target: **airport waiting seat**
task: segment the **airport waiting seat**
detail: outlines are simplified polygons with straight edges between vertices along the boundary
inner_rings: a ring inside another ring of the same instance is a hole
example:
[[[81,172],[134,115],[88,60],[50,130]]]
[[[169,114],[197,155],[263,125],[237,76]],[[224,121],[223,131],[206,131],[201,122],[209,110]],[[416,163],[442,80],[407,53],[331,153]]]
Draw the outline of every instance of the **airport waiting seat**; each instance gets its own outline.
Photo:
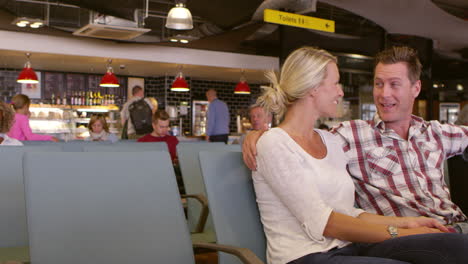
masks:
[[[22,261],[25,262],[29,261],[28,240],[28,236],[26,220],[26,207],[24,197],[23,170],[23,156],[25,152],[42,152],[61,151],[61,146],[0,146],[0,263],[10,260]]]
[[[221,142],[211,143],[204,142],[200,143],[196,142],[180,142],[177,147],[178,158],[186,195],[185,197],[194,198],[199,201],[197,201],[190,199],[187,200],[187,216],[189,228],[194,234],[192,236],[195,242],[214,242],[215,240],[214,229],[208,212],[209,212],[207,204],[206,194],[198,156],[200,151],[220,150],[233,151],[240,151],[240,145],[227,145]]]
[[[88,144],[82,147],[84,152],[135,152],[146,151],[144,152],[151,151],[168,151],[167,143],[163,142],[140,142],[142,143],[134,142],[125,142],[127,143],[102,144],[104,145],[94,144]]]
[[[217,243],[227,245],[249,249],[265,262],[266,259],[266,241],[258,209],[250,170],[244,165],[241,152],[213,151],[207,152],[202,150],[199,155],[207,195],[216,235]],[[235,259],[228,255],[219,253],[219,264],[229,264],[240,263]]]
[[[164,151],[153,152],[111,152],[104,155],[98,152],[54,153],[28,153],[24,160],[25,185],[31,259],[32,263],[62,264],[103,263],[121,264],[136,263],[194,263],[193,246],[215,249],[220,249],[240,254],[243,260],[253,260],[245,263],[262,263],[246,250],[207,244],[192,245],[173,171],[169,153]],[[130,158],[141,161],[137,163],[127,162]],[[85,171],[82,164],[87,164]],[[52,165],[56,168],[50,171]]]

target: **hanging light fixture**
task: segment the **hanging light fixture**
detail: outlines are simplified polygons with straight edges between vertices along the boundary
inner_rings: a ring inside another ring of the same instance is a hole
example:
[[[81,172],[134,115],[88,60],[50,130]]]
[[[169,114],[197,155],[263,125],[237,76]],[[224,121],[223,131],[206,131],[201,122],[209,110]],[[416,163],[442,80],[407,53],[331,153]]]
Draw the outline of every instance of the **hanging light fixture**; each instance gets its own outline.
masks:
[[[24,67],[18,77],[17,80],[18,83],[22,83],[31,84],[38,83],[38,78],[36,74],[32,68],[31,67],[30,58],[31,54],[30,53],[26,53],[27,58],[27,62],[26,62]]]
[[[240,80],[237,84],[234,91],[235,94],[249,94],[251,93],[250,88],[248,84],[244,75],[244,70],[242,70]]]
[[[169,90],[173,91],[182,92],[189,91],[190,89],[186,81],[183,76],[182,71],[180,66],[179,72],[176,78],[172,84],[171,89]]]
[[[111,67],[112,59],[109,59],[108,62],[107,67],[107,71],[103,77],[102,78],[99,86],[102,87],[119,87],[120,85],[117,78],[113,72],[113,68]]]
[[[193,23],[192,16],[190,12],[185,6],[183,3],[176,3],[176,6],[172,8],[169,12],[167,16],[165,27],[170,29],[181,30],[189,30],[193,29]]]

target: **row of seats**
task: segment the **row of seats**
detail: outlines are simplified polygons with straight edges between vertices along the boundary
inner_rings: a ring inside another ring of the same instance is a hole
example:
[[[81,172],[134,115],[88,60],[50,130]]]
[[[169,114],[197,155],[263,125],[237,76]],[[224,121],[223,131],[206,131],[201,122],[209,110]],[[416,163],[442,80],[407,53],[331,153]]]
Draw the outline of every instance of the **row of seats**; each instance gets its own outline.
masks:
[[[127,152],[114,149],[104,155],[98,152],[84,153],[64,153],[63,146],[44,145],[39,148],[27,146],[19,148],[0,149],[0,165],[2,172],[0,187],[0,208],[9,218],[0,225],[0,247],[10,247],[10,251],[0,252],[0,261],[13,258],[11,254],[18,254],[18,248],[11,251],[11,247],[26,245],[29,233],[31,259],[36,263],[83,262],[92,263],[105,262],[124,263],[146,261],[166,263],[192,263],[193,259],[189,233],[181,205],[173,170],[167,150],[154,152]],[[250,249],[264,261],[265,244],[250,178],[250,172],[244,167],[239,150],[225,145],[192,143],[185,144],[181,143],[178,152],[185,181],[191,182],[183,172],[188,170],[203,175],[205,184],[198,182],[197,188],[188,188],[196,194],[198,189],[207,194],[218,245],[203,243],[195,243],[196,247],[219,248],[223,244]],[[254,255],[244,250],[221,247],[222,250],[243,255],[242,261],[262,262]],[[13,174],[2,169],[13,165],[24,169],[24,181],[15,179]],[[241,263],[220,253],[220,263]],[[24,206],[26,199],[28,222],[27,226]],[[183,160],[190,160],[193,165],[185,166]],[[30,258],[25,254],[20,260],[26,261]],[[12,200],[17,202],[13,205],[4,202]],[[23,164],[22,152],[30,152],[25,155]],[[6,179],[11,184],[3,184]],[[197,157],[201,150],[199,163]],[[89,151],[85,145],[83,151]]]

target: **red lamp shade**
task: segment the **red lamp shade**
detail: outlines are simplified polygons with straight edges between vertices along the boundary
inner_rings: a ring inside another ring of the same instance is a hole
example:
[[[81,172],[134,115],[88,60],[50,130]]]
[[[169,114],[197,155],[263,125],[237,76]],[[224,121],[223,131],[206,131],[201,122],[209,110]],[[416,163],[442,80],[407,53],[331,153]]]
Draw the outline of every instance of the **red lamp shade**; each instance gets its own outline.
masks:
[[[34,83],[38,83],[38,78],[36,74],[32,68],[31,67],[30,63],[27,63],[19,75],[17,79],[17,82],[20,83],[30,83],[30,84]]]
[[[102,78],[100,84],[101,87],[118,87],[120,86],[117,78],[114,73],[113,74],[112,68],[109,68],[106,73]]]
[[[246,81],[242,81],[242,80],[237,83],[237,84],[234,91],[235,94],[249,94],[251,93],[250,88]]]
[[[170,90],[173,91],[188,91],[190,90],[186,81],[182,75],[180,74],[174,81],[172,85]]]

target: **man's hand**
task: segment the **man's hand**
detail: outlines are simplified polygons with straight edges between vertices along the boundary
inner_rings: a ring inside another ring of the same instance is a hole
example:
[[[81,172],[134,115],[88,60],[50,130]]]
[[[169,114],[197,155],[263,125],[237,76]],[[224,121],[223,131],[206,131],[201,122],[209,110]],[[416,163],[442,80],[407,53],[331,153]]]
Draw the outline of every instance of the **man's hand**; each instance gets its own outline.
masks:
[[[442,232],[450,232],[450,230],[445,226],[435,219],[426,217],[403,217],[399,218],[399,222],[397,223],[397,227],[413,229],[411,228],[427,227],[433,229],[437,229],[441,231]]]
[[[402,228],[398,230],[399,235],[397,236],[405,236],[421,234],[436,233],[442,233],[441,230],[435,228],[423,227],[417,227],[415,228],[411,228],[405,229],[407,228]]]
[[[256,161],[256,154],[257,156],[256,148],[256,144],[260,137],[266,130],[266,129],[262,130],[252,131],[248,133],[247,134],[244,140],[242,147],[243,158],[244,162],[248,168],[255,171],[257,166]]]

